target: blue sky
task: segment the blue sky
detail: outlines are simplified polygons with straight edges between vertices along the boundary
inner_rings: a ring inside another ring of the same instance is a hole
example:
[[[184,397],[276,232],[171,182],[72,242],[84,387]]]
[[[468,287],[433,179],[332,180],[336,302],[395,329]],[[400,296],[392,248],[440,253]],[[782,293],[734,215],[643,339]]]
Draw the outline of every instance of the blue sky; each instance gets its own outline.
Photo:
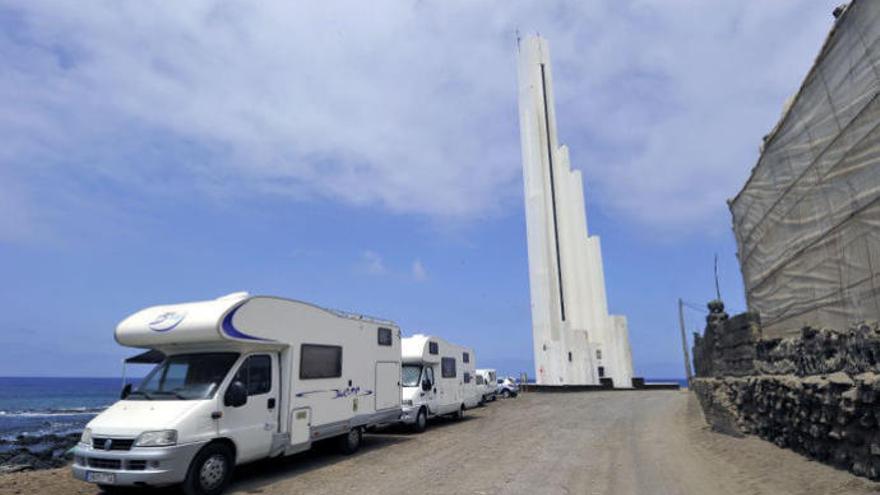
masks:
[[[712,261],[718,252],[724,299],[733,311],[745,309],[726,200],[736,194],[757,159],[759,140],[774,126],[785,100],[795,92],[831,26],[834,1],[656,2],[341,2],[310,6],[287,2],[93,3],[0,2],[0,272],[4,310],[0,315],[0,375],[113,376],[126,353],[111,338],[116,322],[147,305],[206,299],[241,290],[285,296],[394,319],[406,333],[431,332],[475,348],[479,365],[532,373],[530,315],[516,100],[515,31],[542,33],[551,43],[561,141],[570,147],[573,165],[584,171],[590,230],[602,238],[610,310],[628,316],[636,372],[647,377],[683,376],[675,299],[702,303],[713,296]],[[703,315],[688,309],[689,331],[700,327]]]

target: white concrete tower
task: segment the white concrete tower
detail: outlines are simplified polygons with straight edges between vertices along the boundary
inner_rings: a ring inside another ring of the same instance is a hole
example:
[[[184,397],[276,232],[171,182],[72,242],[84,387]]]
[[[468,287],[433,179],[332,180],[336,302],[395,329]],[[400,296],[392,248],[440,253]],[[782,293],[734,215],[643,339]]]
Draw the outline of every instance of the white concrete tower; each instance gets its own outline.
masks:
[[[581,172],[571,169],[567,147],[558,145],[549,51],[546,40],[538,36],[530,36],[518,42],[519,105],[525,200],[536,379],[538,384],[551,385],[598,384],[603,377],[612,379],[615,387],[631,387],[632,367],[626,317],[608,315],[601,251],[598,237],[588,235]]]

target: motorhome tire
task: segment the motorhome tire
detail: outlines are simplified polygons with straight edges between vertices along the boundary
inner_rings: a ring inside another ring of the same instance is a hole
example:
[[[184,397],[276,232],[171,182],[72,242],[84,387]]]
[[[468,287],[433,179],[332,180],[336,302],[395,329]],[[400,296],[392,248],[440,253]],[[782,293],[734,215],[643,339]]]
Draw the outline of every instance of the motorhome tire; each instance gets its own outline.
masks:
[[[192,462],[183,485],[183,490],[186,495],[216,495],[221,493],[230,480],[234,463],[232,450],[227,446],[221,443],[211,443],[204,447],[196,456]]]
[[[425,431],[427,426],[427,413],[425,409],[421,408],[418,413],[416,419],[415,423],[413,425],[413,429],[416,433],[420,433]]]
[[[465,411],[465,407],[462,403],[459,408],[458,410],[453,417],[457,420],[463,420]]]
[[[505,389],[504,391],[503,389],[502,395],[505,399],[509,399],[511,397],[511,393],[509,390]]]
[[[340,436],[340,446],[343,454],[348,455],[355,453],[360,447],[362,440],[363,433],[361,428],[352,428],[346,435]]]

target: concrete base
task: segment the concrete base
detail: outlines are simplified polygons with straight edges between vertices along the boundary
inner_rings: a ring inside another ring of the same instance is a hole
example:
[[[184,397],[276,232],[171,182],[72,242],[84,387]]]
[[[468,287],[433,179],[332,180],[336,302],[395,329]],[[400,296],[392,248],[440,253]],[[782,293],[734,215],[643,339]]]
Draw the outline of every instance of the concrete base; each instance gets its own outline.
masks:
[[[546,385],[528,384],[520,385],[520,392],[557,392],[561,393],[574,392],[596,392],[619,391],[645,391],[668,390],[680,390],[679,384],[675,383],[648,383],[636,388],[613,388],[600,385]]]

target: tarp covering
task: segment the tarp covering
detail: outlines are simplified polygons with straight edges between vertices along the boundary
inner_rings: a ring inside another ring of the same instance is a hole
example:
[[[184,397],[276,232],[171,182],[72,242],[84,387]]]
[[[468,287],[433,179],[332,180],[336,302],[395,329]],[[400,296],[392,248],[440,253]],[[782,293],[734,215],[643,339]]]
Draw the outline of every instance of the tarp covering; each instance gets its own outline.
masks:
[[[797,333],[804,324],[842,329],[853,322],[880,317],[880,151],[880,0],[854,0],[837,20],[816,61],[776,128],[765,139],[763,150],[748,182],[730,205],[749,309],[761,314],[765,336],[784,336]]]

